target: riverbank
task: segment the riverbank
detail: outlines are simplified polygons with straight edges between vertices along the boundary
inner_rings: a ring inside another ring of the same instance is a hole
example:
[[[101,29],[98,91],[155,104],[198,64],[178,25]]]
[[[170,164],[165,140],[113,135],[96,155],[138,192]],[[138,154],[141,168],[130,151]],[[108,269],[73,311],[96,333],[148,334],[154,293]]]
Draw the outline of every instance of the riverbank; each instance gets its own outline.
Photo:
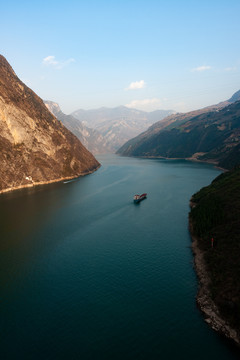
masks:
[[[234,169],[220,175],[208,186],[203,188],[197,193],[193,195],[190,203],[191,211],[189,215],[189,227],[192,239],[192,249],[194,256],[195,267],[199,280],[199,290],[197,296],[197,303],[199,307],[204,314],[205,320],[214,330],[232,340],[239,346],[240,344],[240,316],[239,312],[240,300],[239,267],[240,250],[239,245],[240,222],[239,224],[240,210],[240,166]]]
[[[155,159],[170,160],[184,160],[198,163],[209,164],[213,165],[218,169],[224,172],[228,171],[230,170],[219,166],[218,167],[218,162],[217,162],[213,160],[200,160],[193,156],[194,157],[184,158],[171,158],[160,156],[130,156],[133,157],[147,159]],[[119,155],[122,156],[124,155]]]
[[[0,194],[1,194],[18,190],[26,188],[31,188],[37,186],[51,184],[60,182],[68,180],[71,180],[79,178],[83,176],[86,176],[91,174],[98,170],[101,166],[101,163],[98,167],[92,170],[73,177],[72,176],[68,177],[64,177],[47,181],[33,182],[35,181],[29,180],[29,184],[24,184],[19,186],[13,187],[15,186],[0,190]]]
[[[204,316],[205,322],[214,330],[220,334],[235,342],[240,347],[240,338],[237,333],[237,331],[230,326],[227,322],[221,315],[218,308],[212,299],[210,288],[211,279],[208,272],[206,268],[206,264],[204,258],[204,252],[200,249],[199,244],[199,238],[193,234],[193,228],[191,219],[189,219],[189,228],[192,240],[192,250],[194,257],[194,265],[195,269],[199,282],[199,287],[196,299],[197,304]],[[192,202],[191,207],[195,205]]]

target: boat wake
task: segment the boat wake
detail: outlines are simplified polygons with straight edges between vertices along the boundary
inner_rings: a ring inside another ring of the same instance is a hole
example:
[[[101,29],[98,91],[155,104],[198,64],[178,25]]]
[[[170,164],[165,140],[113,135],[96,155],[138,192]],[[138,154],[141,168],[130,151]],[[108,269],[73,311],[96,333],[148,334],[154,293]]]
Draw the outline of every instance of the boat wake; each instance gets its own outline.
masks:
[[[76,181],[76,179],[72,179],[70,180],[62,182],[65,184]]]

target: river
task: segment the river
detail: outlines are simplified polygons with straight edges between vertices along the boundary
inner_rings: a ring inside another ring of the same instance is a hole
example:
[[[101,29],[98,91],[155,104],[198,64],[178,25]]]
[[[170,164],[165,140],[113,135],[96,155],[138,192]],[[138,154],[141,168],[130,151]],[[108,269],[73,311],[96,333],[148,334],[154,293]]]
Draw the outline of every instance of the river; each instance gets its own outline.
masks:
[[[73,181],[21,190],[0,196],[1,227],[0,232],[0,267],[1,275],[0,298],[0,356],[2,360],[23,359],[45,360],[52,359],[110,360],[121,359],[161,359],[165,360],[180,359],[238,359],[239,353],[207,326],[196,306],[197,280],[194,270],[190,236],[188,230],[189,200],[192,194],[212,181],[221,172],[212,165],[171,160],[124,158],[113,155],[99,156],[102,166],[97,172]],[[148,198],[136,205],[132,200],[133,194],[148,192]]]

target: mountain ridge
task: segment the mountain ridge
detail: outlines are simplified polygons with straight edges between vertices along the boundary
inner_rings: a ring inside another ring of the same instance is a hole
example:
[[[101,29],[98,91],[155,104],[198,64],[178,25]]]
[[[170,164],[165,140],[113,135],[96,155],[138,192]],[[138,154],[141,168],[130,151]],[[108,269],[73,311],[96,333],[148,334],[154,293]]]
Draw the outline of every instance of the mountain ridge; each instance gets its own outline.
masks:
[[[152,124],[158,120],[162,119],[174,111],[170,110],[159,110],[152,112],[146,112],[139,110],[129,108],[125,106],[120,106],[113,108],[102,107],[98,109],[94,109],[86,110],[80,109],[70,114],[85,124],[89,127],[95,129],[100,132],[112,147],[114,152],[129,139],[137,135],[148,128]]]
[[[233,102],[231,99],[237,98],[234,93],[233,97],[226,101],[206,108],[187,113],[171,115],[163,120],[154,124],[146,131],[124,144],[116,153],[126,156],[161,157],[168,158],[189,158],[195,160],[207,161],[223,166],[223,162],[227,167],[225,157],[230,155],[234,150],[236,160],[234,164],[238,163],[238,152],[234,148],[239,144],[240,140],[239,132],[240,122],[239,118],[240,114],[240,101]]]

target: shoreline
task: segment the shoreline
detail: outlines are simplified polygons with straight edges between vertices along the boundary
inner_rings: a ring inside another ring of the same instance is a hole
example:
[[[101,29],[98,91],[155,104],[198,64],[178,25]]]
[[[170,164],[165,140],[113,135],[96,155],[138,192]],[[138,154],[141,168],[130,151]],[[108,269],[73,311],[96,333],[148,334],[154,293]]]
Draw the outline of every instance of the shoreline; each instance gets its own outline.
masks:
[[[194,157],[184,158],[171,158],[160,156],[129,156],[132,157],[147,159],[155,159],[172,160],[184,160],[193,162],[197,162],[202,163],[214,165],[216,168],[224,172],[229,171],[229,169],[227,169],[220,167],[216,161],[212,160],[200,160]],[[124,155],[119,155],[122,156]]]
[[[94,169],[90,171],[82,173],[82,174],[75,176],[64,177],[46,181],[34,182],[28,184],[22,185],[17,186],[4,189],[0,190],[0,195],[6,193],[19,190],[26,188],[31,188],[36,186],[45,185],[61,182],[67,180],[71,180],[79,178],[83,176],[86,176],[91,174],[98,170],[101,166],[101,164]]]
[[[215,331],[221,335],[222,335],[239,347],[240,347],[240,339],[238,335],[236,330],[231,327],[228,323],[221,315],[216,305],[212,299],[211,294],[209,289],[209,285],[211,281],[209,275],[207,271],[205,262],[204,257],[204,252],[198,247],[199,238],[193,234],[193,226],[190,216],[189,219],[189,227],[190,235],[192,239],[192,243],[191,247],[194,258],[194,268],[196,272],[198,280],[198,291],[196,297],[196,302],[204,317],[204,321]],[[195,205],[190,199],[190,206],[191,208]]]

